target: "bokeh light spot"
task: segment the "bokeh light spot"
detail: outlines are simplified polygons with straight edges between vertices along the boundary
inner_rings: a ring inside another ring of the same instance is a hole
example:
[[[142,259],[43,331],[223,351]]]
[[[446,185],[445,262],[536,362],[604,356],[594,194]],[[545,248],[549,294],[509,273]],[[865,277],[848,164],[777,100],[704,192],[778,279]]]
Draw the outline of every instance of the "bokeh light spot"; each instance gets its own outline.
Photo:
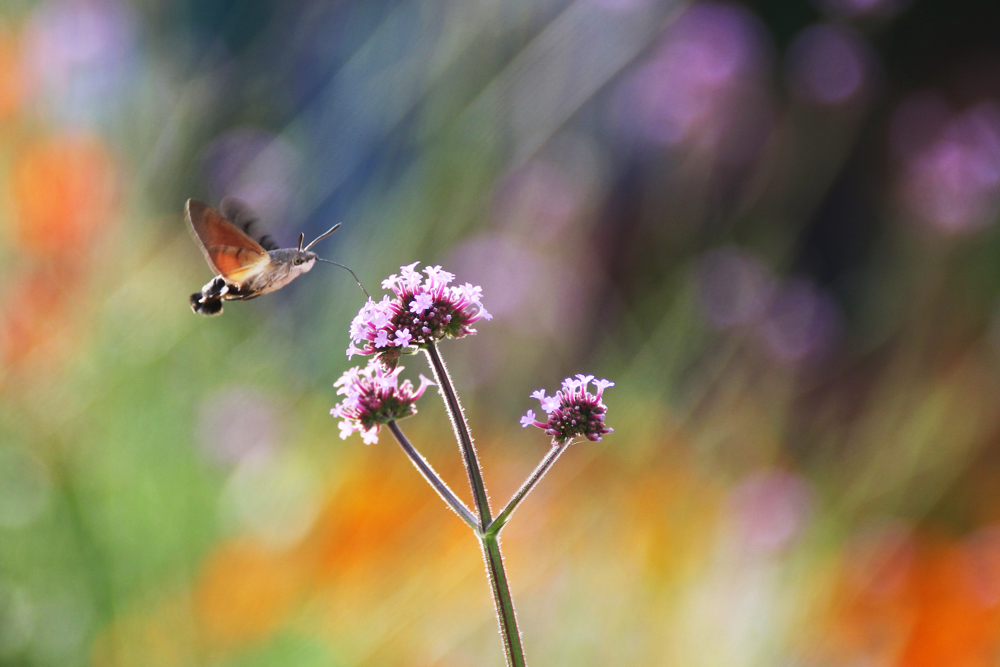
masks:
[[[816,358],[829,351],[839,336],[841,326],[839,310],[831,298],[806,279],[790,279],[775,289],[765,315],[758,326],[758,330],[767,348],[777,360],[787,363],[799,362]]]
[[[804,29],[795,39],[788,52],[788,75],[790,88],[801,100],[818,105],[842,105],[862,97],[871,83],[871,64],[873,57],[871,50],[859,35],[842,26],[821,24]]]
[[[315,468],[308,462],[288,454],[277,458],[266,460],[247,459],[240,463],[227,482],[221,497],[221,511],[223,520],[235,531],[253,536],[271,547],[290,547],[307,533],[320,511],[322,490],[321,480]]]
[[[238,385],[222,388],[203,400],[199,413],[198,436],[203,449],[216,461],[232,464],[245,460],[257,460],[268,459],[274,452],[282,425],[281,415],[274,398],[250,386]]]
[[[226,196],[235,196],[245,201],[269,225],[280,225],[285,222],[292,206],[299,178],[302,158],[299,150],[285,138],[262,129],[251,127],[240,127],[222,133],[208,145],[203,154],[203,169],[212,198],[216,203]]]
[[[74,126],[89,126],[121,110],[121,96],[136,69],[135,46],[138,40],[139,22],[128,4],[115,0],[57,0],[38,4],[27,26],[25,44],[25,68],[44,105],[58,121]]]
[[[35,521],[41,514],[45,508],[51,492],[51,483],[50,476],[41,462],[21,449],[9,445],[0,447],[0,528],[21,528]]]
[[[685,146],[713,154],[726,162],[741,163],[754,156],[769,132],[771,117],[771,99],[765,84],[771,52],[766,33],[754,15],[740,6],[721,2],[704,2],[692,5],[667,28],[659,46],[621,87],[618,100],[619,121],[627,131],[659,144],[672,147]]]
[[[22,249],[53,261],[77,260],[85,255],[96,231],[108,225],[115,209],[116,176],[113,161],[107,148],[97,137],[85,135],[67,135],[29,143],[14,159],[11,188],[16,216],[15,234]]]
[[[257,640],[266,636],[276,629],[289,609],[296,592],[296,573],[274,553],[254,542],[242,541],[223,544],[208,560],[201,575],[195,594],[197,616],[207,638],[214,643],[225,646]]]
[[[733,246],[725,246],[708,252],[699,258],[695,266],[695,272],[701,309],[708,321],[717,327],[724,328],[753,321],[762,314],[770,296],[773,280],[767,266],[753,254]]]
[[[932,140],[925,143],[921,149],[901,152],[909,157],[903,166],[899,188],[899,195],[906,211],[929,228],[949,234],[973,232],[990,225],[1000,212],[1000,103],[984,102],[951,117]],[[914,108],[904,106],[907,121]]]
[[[730,510],[742,545],[752,555],[765,555],[774,553],[790,545],[795,538],[802,533],[811,515],[813,507],[813,491],[807,479],[793,473],[777,470],[762,470],[749,474],[732,489],[729,499]]]
[[[0,660],[9,660],[13,662],[28,646],[34,637],[37,625],[35,608],[25,589],[0,578]]]

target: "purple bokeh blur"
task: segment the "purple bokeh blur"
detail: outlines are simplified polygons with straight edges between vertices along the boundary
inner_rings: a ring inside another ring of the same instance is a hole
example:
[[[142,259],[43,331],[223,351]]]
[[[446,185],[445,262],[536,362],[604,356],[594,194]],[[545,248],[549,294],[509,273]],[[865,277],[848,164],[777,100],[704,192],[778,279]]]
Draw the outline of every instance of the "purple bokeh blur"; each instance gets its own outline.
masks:
[[[842,25],[824,23],[807,28],[797,35],[789,48],[787,56],[787,70],[790,88],[796,97],[808,103],[820,106],[837,106],[859,101],[870,95],[874,84],[874,54],[862,37],[854,31]]]
[[[948,234],[978,231],[992,224],[1000,211],[1000,105],[994,102],[982,102],[960,112],[949,112],[944,102],[927,95],[909,100],[900,106],[895,118],[894,136],[896,152],[902,159],[898,193],[903,209],[911,216],[929,228]],[[907,139],[916,139],[908,146]]]
[[[768,83],[773,50],[763,26],[752,13],[738,5],[724,2],[705,2],[690,6],[665,32],[659,44],[650,55],[622,85],[618,102],[619,121],[627,133],[666,147],[684,147],[713,156],[726,163],[743,163],[754,157],[767,137],[775,113]]]

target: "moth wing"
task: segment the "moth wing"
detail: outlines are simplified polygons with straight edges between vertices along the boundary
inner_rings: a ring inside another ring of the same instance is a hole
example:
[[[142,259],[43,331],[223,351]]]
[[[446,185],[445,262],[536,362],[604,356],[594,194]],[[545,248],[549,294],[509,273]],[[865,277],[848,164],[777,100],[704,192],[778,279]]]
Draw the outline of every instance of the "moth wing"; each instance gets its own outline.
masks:
[[[224,245],[214,245],[205,248],[205,253],[208,260],[217,273],[227,280],[236,283],[243,283],[245,279],[258,272],[261,268],[269,263],[270,259],[266,252],[263,256],[246,248]]]
[[[219,211],[225,219],[231,222],[245,233],[256,241],[266,250],[273,250],[279,247],[270,235],[265,232],[258,215],[245,201],[232,196],[226,196],[220,203]]]
[[[250,269],[257,269],[271,261],[267,251],[259,244],[209,206],[199,201],[191,199],[186,203],[186,217],[199,242],[208,263],[217,274],[235,282],[240,282],[236,274],[245,275]]]

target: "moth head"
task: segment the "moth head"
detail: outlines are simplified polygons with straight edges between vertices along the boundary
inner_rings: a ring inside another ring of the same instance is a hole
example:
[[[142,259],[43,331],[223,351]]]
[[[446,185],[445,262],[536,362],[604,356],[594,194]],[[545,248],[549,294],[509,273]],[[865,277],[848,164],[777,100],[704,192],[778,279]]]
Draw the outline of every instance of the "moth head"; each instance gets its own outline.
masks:
[[[318,258],[317,254],[313,252],[305,250],[296,250],[291,262],[292,266],[292,271],[296,274],[306,273],[311,270]]]

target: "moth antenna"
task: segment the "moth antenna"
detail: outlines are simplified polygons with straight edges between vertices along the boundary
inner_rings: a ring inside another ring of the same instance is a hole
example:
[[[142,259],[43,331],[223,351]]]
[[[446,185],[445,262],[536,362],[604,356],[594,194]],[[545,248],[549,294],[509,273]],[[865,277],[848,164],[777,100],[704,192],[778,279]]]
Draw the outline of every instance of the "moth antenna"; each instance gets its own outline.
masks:
[[[363,285],[360,280],[353,271],[348,267],[344,265],[332,261],[317,257],[317,260],[335,265],[345,269],[354,277],[357,283],[362,290],[369,299],[371,297]]]
[[[303,251],[304,233],[300,232],[299,240],[298,245],[298,251],[301,252]]]
[[[301,242],[300,245],[300,250],[304,250],[307,251],[316,244],[316,243],[330,235],[340,227],[342,223],[338,223],[330,229],[316,238],[303,249],[301,247]]]

